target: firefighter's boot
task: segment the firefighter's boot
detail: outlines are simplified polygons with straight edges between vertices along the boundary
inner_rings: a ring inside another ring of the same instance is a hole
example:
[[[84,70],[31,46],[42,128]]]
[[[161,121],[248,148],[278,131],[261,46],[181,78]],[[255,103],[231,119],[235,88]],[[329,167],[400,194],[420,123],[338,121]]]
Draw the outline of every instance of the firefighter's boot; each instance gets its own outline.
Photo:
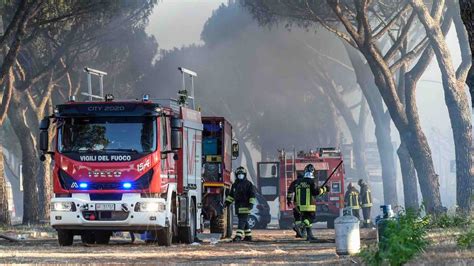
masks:
[[[232,240],[232,242],[241,242],[242,240],[241,236],[235,236]]]
[[[296,237],[299,238],[306,238],[306,232],[305,225],[302,223],[298,225],[297,224],[296,229],[297,234]]]
[[[252,234],[251,229],[247,229],[246,231],[245,229],[245,236],[243,240],[244,241],[251,242],[252,240]]]
[[[295,223],[293,227],[293,229],[296,233],[296,238],[304,238],[305,235],[304,226],[302,226],[302,223],[297,224]]]
[[[310,227],[306,227],[307,236],[306,240],[312,242],[317,240],[314,236],[312,230],[312,228]]]

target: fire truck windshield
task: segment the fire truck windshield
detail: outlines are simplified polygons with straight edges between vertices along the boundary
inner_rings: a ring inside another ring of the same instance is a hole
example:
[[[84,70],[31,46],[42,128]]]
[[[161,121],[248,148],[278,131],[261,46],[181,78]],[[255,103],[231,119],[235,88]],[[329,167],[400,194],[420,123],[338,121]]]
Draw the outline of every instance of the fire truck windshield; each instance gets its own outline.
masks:
[[[156,150],[156,118],[150,117],[98,117],[96,118],[65,118],[59,122],[58,145],[59,152],[66,153],[77,152],[75,153],[88,152],[108,152],[112,153],[116,152],[125,153],[149,153]]]

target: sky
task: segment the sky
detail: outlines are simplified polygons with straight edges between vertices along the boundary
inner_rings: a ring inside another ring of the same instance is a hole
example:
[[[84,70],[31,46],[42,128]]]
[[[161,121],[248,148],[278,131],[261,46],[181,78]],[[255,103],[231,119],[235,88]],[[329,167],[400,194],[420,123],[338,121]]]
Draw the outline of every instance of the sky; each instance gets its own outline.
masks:
[[[212,11],[216,9],[222,4],[226,4],[228,0],[163,0],[158,2],[151,16],[147,32],[154,35],[158,42],[160,49],[170,50],[174,47],[180,47],[192,44],[202,44],[200,38],[200,34],[204,25],[208,18],[212,15]]]
[[[451,186],[446,180],[453,179],[454,174],[449,171],[450,160],[454,160],[454,144],[452,138],[452,132],[446,106],[444,100],[444,96],[443,89],[441,85],[441,75],[435,58],[422,77],[418,85],[417,94],[417,101],[421,123],[432,149],[435,166],[442,179],[441,183],[442,189]],[[150,22],[147,31],[150,34],[154,35],[158,42],[159,48],[167,50],[193,44],[202,44],[200,34],[205,23],[212,14],[213,10],[217,9],[221,4],[226,4],[228,0],[163,0],[159,2],[150,18]],[[452,55],[455,67],[460,63],[461,59],[456,32],[453,25],[447,37],[447,41]],[[399,136],[394,126],[392,132],[392,137],[395,142],[399,143]],[[369,141],[376,141],[372,133],[371,136],[368,136]],[[373,132],[373,124],[371,129],[366,132]],[[448,206],[454,203],[448,202]]]

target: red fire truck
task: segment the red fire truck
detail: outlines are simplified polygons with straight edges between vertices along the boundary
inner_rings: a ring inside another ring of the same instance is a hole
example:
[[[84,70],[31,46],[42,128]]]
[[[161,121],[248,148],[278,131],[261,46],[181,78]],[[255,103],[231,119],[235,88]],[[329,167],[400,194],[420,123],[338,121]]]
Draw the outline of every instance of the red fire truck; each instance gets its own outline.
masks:
[[[344,169],[342,163],[343,159],[340,151],[334,148],[321,148],[316,151],[289,153],[281,150],[277,161],[269,162],[259,162],[257,166],[258,178],[258,186],[262,194],[268,202],[278,199],[279,213],[279,224],[280,228],[285,229],[290,228],[293,223],[293,206],[288,206],[286,201],[288,188],[293,180],[297,179],[297,175],[303,175],[304,169],[307,164],[313,164],[315,168],[315,177],[318,181],[319,185],[322,185],[332,172],[335,171],[328,183],[331,189],[330,193],[317,197],[317,213],[316,218],[318,222],[327,222],[328,228],[334,228],[334,219],[338,217],[340,212],[344,205]]]
[[[202,159],[203,177],[203,215],[206,220],[210,221],[210,229],[211,233],[219,233],[226,237],[232,237],[232,211],[224,207],[225,198],[229,191],[231,186],[232,161],[238,154],[238,144],[233,140],[231,124],[224,117],[203,117],[202,120],[204,125],[203,136],[203,154]]]
[[[181,91],[180,100],[151,100],[147,95],[141,100],[122,101],[114,100],[112,95],[94,96],[89,86],[89,102],[77,102],[71,98],[67,103],[56,106],[54,114],[40,122],[40,148],[43,153],[42,160],[47,153],[54,158],[53,182],[54,194],[51,204],[51,225],[57,230],[59,244],[63,246],[72,245],[74,235],[80,235],[83,242],[107,244],[113,231],[146,232],[160,245],[168,246],[175,240],[186,243],[193,243],[197,232],[202,231],[204,218],[211,219],[211,229],[228,235],[232,230],[226,226],[232,225],[231,218],[222,208],[226,191],[229,187],[232,157],[238,157],[238,143],[232,143],[232,126],[222,118],[201,118],[201,113],[188,106],[186,91]],[[52,152],[48,146],[48,131],[51,119],[55,126],[55,137]],[[102,76],[107,73],[86,68],[89,75],[94,74],[100,76],[102,93]],[[183,74],[195,73],[181,68]],[[210,163],[217,168],[215,175]],[[101,100],[91,101],[93,97]],[[203,172],[206,182],[202,181]]]

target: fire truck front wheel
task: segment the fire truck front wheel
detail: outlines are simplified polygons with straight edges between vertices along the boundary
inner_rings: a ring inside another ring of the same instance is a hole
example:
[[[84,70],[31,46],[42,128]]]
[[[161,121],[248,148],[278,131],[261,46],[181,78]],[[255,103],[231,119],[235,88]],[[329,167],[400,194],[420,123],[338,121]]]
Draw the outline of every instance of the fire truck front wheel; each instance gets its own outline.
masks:
[[[70,230],[59,230],[57,231],[58,237],[58,242],[60,246],[71,246],[73,243],[74,235],[72,231]]]
[[[83,244],[95,244],[96,240],[95,236],[93,231],[83,231],[81,234],[81,240]]]
[[[104,245],[109,244],[112,233],[113,232],[107,231],[96,231],[95,234],[95,240],[97,244],[102,244]]]

